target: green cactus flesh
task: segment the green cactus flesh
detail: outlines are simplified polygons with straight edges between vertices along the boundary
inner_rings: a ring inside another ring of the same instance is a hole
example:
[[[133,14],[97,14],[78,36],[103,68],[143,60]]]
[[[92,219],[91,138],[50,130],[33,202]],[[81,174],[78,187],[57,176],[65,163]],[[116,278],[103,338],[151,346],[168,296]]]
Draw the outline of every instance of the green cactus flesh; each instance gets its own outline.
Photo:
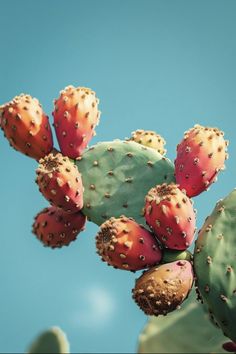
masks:
[[[143,146],[135,142],[131,142],[116,140],[111,142],[102,142],[92,147],[84,153],[81,159],[76,162],[79,170],[82,175],[82,179],[85,190],[84,193],[84,204],[83,213],[93,222],[99,225],[111,217],[118,217],[125,214],[128,217],[133,217],[138,223],[145,223],[142,213],[142,209],[144,206],[144,199],[146,194],[150,188],[158,184],[174,182],[174,168],[172,163],[167,159],[154,150]]]
[[[179,260],[186,260],[191,262],[192,260],[192,255],[190,251],[188,250],[182,251],[178,251],[166,249],[163,249],[163,254],[162,258],[161,263],[164,263],[162,264],[173,262]]]
[[[219,329],[212,325],[208,318],[208,314],[204,311],[204,307],[196,301],[196,295],[194,291],[192,291],[188,299],[183,304],[180,309],[168,314],[166,317],[151,317],[143,331],[139,336],[138,353],[226,353],[222,348],[222,344],[225,342],[225,338]]]
[[[32,354],[47,354],[45,353],[63,354],[69,353],[69,344],[65,334],[64,333],[60,328],[56,327],[53,327],[49,329],[40,334],[36,339],[31,345],[27,353]]]
[[[200,232],[195,246],[194,257],[194,266],[197,278],[197,283],[198,289],[203,300],[208,306],[216,321],[223,331],[224,334],[232,340],[236,342],[236,232],[236,190],[234,190],[224,199],[219,201],[212,213],[206,220]]]

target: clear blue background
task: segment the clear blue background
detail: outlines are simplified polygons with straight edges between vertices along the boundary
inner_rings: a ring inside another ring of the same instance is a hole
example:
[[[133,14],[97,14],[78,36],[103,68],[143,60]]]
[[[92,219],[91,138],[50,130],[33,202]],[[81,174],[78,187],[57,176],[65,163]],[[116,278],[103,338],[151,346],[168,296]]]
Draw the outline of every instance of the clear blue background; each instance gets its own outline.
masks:
[[[174,160],[176,146],[185,131],[196,123],[221,127],[230,141],[230,158],[227,163],[227,170],[220,175],[218,182],[207,192],[195,199],[195,205],[198,210],[198,223],[199,227],[218,199],[224,196],[236,186],[236,40],[236,0],[171,0],[102,0],[64,1],[0,0],[0,102],[4,103],[20,92],[28,93],[40,99],[45,111],[50,114],[53,108],[52,101],[66,85],[88,86],[96,91],[101,103],[101,123],[92,143],[129,136],[131,131],[140,128],[155,130],[163,135],[167,141],[168,156]],[[0,144],[0,184],[1,188],[0,239],[0,352],[22,352],[38,332],[52,325],[59,325],[67,332],[72,352],[135,352],[138,335],[147,319],[131,300],[131,291],[136,275],[111,269],[101,262],[95,253],[94,238],[98,228],[90,223],[75,243],[68,248],[54,251],[43,247],[31,233],[31,226],[34,215],[48,204],[38,192],[34,182],[36,163],[11,149],[1,133]]]

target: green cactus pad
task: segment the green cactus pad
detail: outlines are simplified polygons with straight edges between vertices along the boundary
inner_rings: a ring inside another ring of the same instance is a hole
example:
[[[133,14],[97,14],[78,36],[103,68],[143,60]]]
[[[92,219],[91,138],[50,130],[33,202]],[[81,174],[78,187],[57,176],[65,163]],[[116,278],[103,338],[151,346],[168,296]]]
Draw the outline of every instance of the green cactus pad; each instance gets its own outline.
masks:
[[[199,233],[194,252],[194,267],[196,272],[198,289],[204,302],[207,304],[216,321],[223,331],[225,335],[236,342],[236,190],[233,190],[226,198],[218,202],[212,214],[208,217]]]
[[[139,337],[138,349],[138,353],[226,353],[222,348],[222,344],[225,342],[225,338],[219,329],[213,326],[208,319],[208,316],[201,304],[196,301],[196,296],[194,291],[192,291],[189,297],[181,307],[181,309],[173,312],[164,317],[151,317],[143,331]]]
[[[134,142],[116,140],[111,142],[102,142],[92,147],[84,153],[81,159],[76,162],[79,170],[82,175],[83,184],[85,189],[84,194],[84,204],[83,213],[93,222],[99,225],[111,217],[118,217],[123,214],[129,217],[133,217],[138,223],[145,223],[142,213],[142,209],[144,206],[144,199],[146,194],[150,188],[158,184],[174,182],[174,168],[172,163],[167,159],[154,150],[143,146]]]
[[[64,333],[61,329],[57,327],[53,327],[40,334],[32,344],[27,352],[27,353],[32,354],[41,354],[45,353],[64,354],[69,353],[69,344],[65,334]]]

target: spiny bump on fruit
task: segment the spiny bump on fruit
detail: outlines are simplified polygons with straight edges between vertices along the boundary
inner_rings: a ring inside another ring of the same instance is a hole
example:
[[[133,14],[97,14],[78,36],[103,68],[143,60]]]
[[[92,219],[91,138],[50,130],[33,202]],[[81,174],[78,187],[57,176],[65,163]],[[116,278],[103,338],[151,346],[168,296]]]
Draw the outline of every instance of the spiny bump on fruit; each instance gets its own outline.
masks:
[[[68,157],[64,156],[60,153],[54,151],[42,159],[40,159],[40,163],[36,171],[37,175],[36,182],[38,185],[40,191],[43,195],[51,204],[68,212],[73,213],[79,211],[83,206],[83,188],[81,176],[77,167]]]
[[[175,250],[184,250],[188,248],[193,241],[194,237],[196,222],[195,214],[191,200],[185,195],[184,191],[181,191],[176,184],[169,184],[163,183],[162,185],[158,185],[150,190],[147,195],[144,211],[145,218],[147,223],[151,228],[161,243],[167,248]]]
[[[80,87],[75,88],[74,86],[70,85],[60,92],[59,98],[54,101],[55,107],[53,112],[54,120],[54,125],[59,145],[63,154],[74,159],[78,158],[83,152],[91,139],[95,134],[95,127],[99,124],[100,114],[101,113],[98,109],[99,98],[96,98],[95,92],[88,88]]]
[[[132,218],[128,218],[124,216],[117,218],[111,218],[102,224],[96,238],[97,253],[101,256],[102,260],[108,263],[108,265],[124,270],[134,271],[148,267],[159,263],[161,259],[162,255],[160,248],[153,234],[141,225],[135,222]]]
[[[156,316],[161,315],[165,315],[174,310],[179,308],[182,303],[188,296],[193,284],[193,272],[191,263],[185,260],[181,260],[165,264],[163,264],[145,271],[141,277],[136,280],[135,288],[132,290],[133,298],[142,311],[147,315],[152,315]]]
[[[224,161],[228,158],[227,147],[229,142],[224,139],[224,133],[217,128],[205,127],[200,125],[196,125],[185,133],[182,141],[177,146],[177,156],[175,162],[175,171],[176,181],[180,186],[181,189],[185,189],[188,196],[193,197],[198,195],[209,188],[211,184],[217,180],[217,176],[220,171],[225,169]]]
[[[131,138],[127,139],[129,141],[135,141],[135,142],[148,147],[152,148],[162,155],[166,155],[166,150],[164,147],[166,143],[166,142],[162,136],[153,131],[139,129],[133,132],[132,133]]]
[[[80,232],[84,230],[86,221],[86,217],[80,212],[72,214],[67,213],[62,210],[55,207],[50,207],[44,209],[36,215],[35,220],[32,227],[32,231],[36,236],[45,246],[53,248],[59,248],[63,246],[68,246],[71,242],[75,240]]]
[[[53,148],[53,139],[48,117],[43,111],[41,105],[37,99],[26,94],[22,94],[17,96],[0,108],[0,126],[9,142],[14,149],[21,152],[26,155],[37,160],[38,160],[51,152]]]

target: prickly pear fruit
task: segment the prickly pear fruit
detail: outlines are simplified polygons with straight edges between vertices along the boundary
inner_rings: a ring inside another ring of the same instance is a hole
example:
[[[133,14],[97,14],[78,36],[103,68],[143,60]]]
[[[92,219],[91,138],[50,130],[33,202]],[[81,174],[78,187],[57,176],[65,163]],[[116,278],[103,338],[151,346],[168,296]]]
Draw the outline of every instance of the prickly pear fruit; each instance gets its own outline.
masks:
[[[166,143],[166,141],[160,135],[153,131],[149,131],[141,130],[142,129],[132,132],[131,138],[127,140],[130,141],[134,141],[140,144],[154,149],[159,153],[162,155],[164,155],[166,154],[166,150],[164,147]]]
[[[223,349],[227,351],[227,352],[231,352],[236,353],[236,343],[232,342],[227,342],[222,345]]]
[[[83,206],[83,188],[81,176],[76,165],[68,158],[59,153],[54,152],[47,155],[44,159],[40,159],[40,163],[36,171],[37,175],[36,181],[39,187],[40,191],[49,202],[56,207],[61,208],[65,211],[72,213],[79,211]]]
[[[224,133],[217,128],[204,127],[196,124],[193,128],[186,132],[183,139],[177,147],[177,156],[175,162],[175,171],[176,181],[180,186],[181,189],[185,189],[188,196],[193,197],[198,195],[207,189],[212,183],[216,181],[219,171],[224,169],[224,163],[228,156],[227,151],[228,141],[224,141]]]
[[[53,143],[52,134],[48,118],[42,109],[41,105],[37,99],[33,98],[29,95],[21,94],[20,96],[16,96],[13,100],[1,106],[1,116],[0,120],[1,122],[0,126],[4,132],[5,137],[9,140],[11,146],[24,154],[37,160],[50,153],[53,148]]]
[[[104,261],[116,268],[132,271],[143,269],[156,264],[160,262],[162,254],[154,235],[147,230],[141,225],[135,222],[132,218],[128,218],[122,215],[120,218],[111,218],[102,224],[99,232],[96,237],[96,241],[97,251]]]
[[[140,308],[142,310],[148,315],[164,315],[180,307],[181,303],[187,298],[193,284],[193,272],[191,263],[187,261],[182,260],[165,264],[152,268],[144,273],[141,277],[136,280],[135,288],[132,290],[133,294],[133,298]]]
[[[36,215],[32,231],[41,242],[46,246],[53,248],[59,248],[63,246],[67,246],[73,241],[74,241],[79,233],[84,230],[85,223],[87,218],[80,212],[72,214],[67,213],[62,210],[55,207],[50,207],[44,209]]]
[[[60,97],[55,100],[55,108],[53,113],[54,119],[54,125],[59,145],[63,154],[75,159],[80,156],[95,133],[95,128],[99,122],[100,112],[98,109],[99,100],[95,97],[95,92],[88,88],[82,87],[76,88],[72,86],[68,86],[64,90],[60,92]]]
[[[164,183],[153,188],[149,191],[146,197],[146,202],[144,210],[145,218],[147,223],[154,232],[161,243],[167,248],[178,250],[184,250],[188,248],[193,241],[196,222],[195,213],[190,199],[180,190],[176,184],[168,184]]]

